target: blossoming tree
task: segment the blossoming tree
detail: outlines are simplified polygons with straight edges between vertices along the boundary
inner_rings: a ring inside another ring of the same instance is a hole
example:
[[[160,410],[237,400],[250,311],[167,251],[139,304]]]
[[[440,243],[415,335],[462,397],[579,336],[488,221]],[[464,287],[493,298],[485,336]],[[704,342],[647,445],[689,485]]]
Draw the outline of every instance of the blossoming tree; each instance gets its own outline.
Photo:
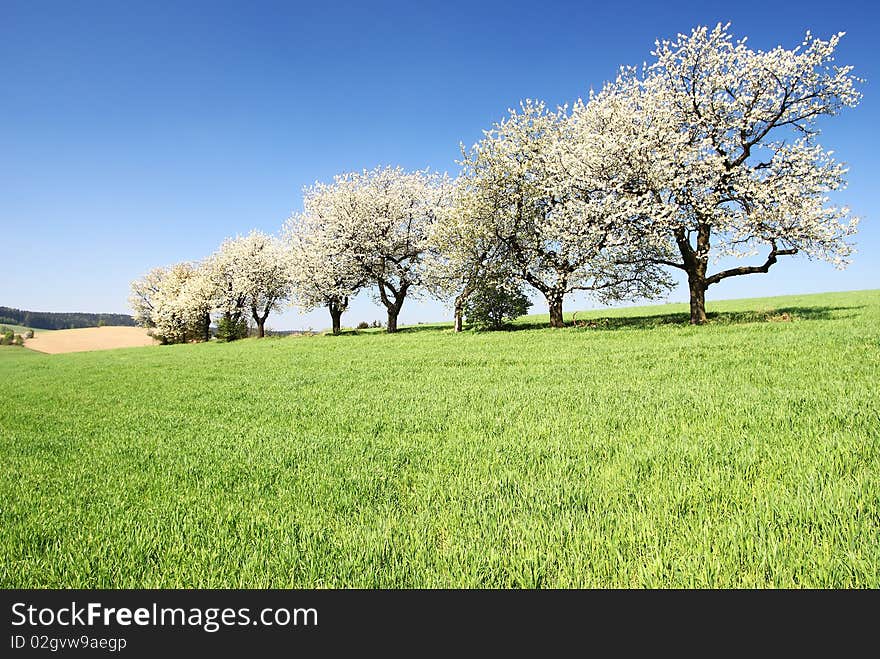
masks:
[[[352,258],[360,274],[353,279],[375,283],[379,300],[387,309],[387,332],[396,332],[399,314],[406,298],[423,284],[423,257],[426,247],[427,228],[436,218],[447,201],[449,183],[446,177],[424,171],[406,172],[400,168],[385,167],[366,171],[339,175],[329,184],[317,183],[307,193],[310,211],[325,221],[327,234],[344,246],[345,253]]]
[[[167,271],[167,268],[157,267],[152,269],[142,277],[131,282],[130,289],[129,305],[133,312],[133,318],[138,325],[149,328],[154,327],[152,316],[157,304],[161,283]]]
[[[210,286],[203,269],[193,263],[180,263],[166,268],[154,268],[142,278],[132,282],[130,302],[136,322],[145,327],[149,327],[152,335],[164,343],[178,343],[194,340],[205,340],[209,339],[210,314],[212,303]]]
[[[247,235],[225,240],[217,251],[206,262],[206,267],[213,286],[215,305],[232,323],[238,323],[248,312],[256,324],[259,338],[265,336],[265,323],[271,311],[280,309],[285,300],[290,297],[291,285],[289,254],[279,239],[259,231],[253,231]]]
[[[583,168],[575,178],[571,171],[571,120],[564,107],[551,112],[540,102],[524,101],[520,111],[512,110],[507,118],[493,126],[463,159],[463,176],[476,195],[488,205],[478,216],[494,235],[517,276],[532,286],[547,299],[551,327],[563,327],[563,297],[574,291],[587,291],[602,301],[657,296],[667,282],[651,260],[639,256],[648,246],[632,242],[613,198],[607,191],[593,171]]]
[[[283,239],[290,253],[290,261],[293,296],[298,306],[306,310],[310,310],[323,306],[327,307],[331,317],[333,334],[341,332],[341,318],[351,300],[365,283],[365,272],[343,232],[341,223],[335,221],[332,200],[323,199],[323,195],[333,195],[335,191],[332,187],[319,186],[306,191],[303,213],[292,215],[285,223],[283,230]]]
[[[443,300],[452,300],[454,311],[454,331],[462,332],[464,307],[468,299],[484,284],[488,282],[499,285],[518,285],[518,280],[513,270],[503,242],[498,240],[494,220],[494,213],[498,205],[495,200],[482,196],[484,192],[469,185],[466,178],[456,180],[452,187],[451,202],[446,211],[438,216],[437,220],[429,225],[425,258],[426,283],[436,298]]]
[[[860,98],[851,67],[834,65],[834,52],[843,33],[821,40],[808,34],[796,49],[776,47],[766,51],[749,49],[745,39],[735,41],[724,25],[710,30],[702,26],[671,41],[658,42],[653,63],[641,72],[626,69],[606,93],[617,98],[617,114],[607,115],[617,139],[612,151],[627,154],[617,162],[625,163],[632,215],[650,219],[651,229],[666,240],[675,257],[655,258],[653,262],[685,271],[690,291],[691,323],[700,324],[706,321],[705,298],[707,288],[730,277],[767,272],[781,257],[802,253],[844,267],[853,249],[847,238],[854,234],[857,222],[846,208],[829,204],[829,193],[844,188],[846,168],[816,143],[818,118],[838,114],[842,108],[855,106]],[[709,272],[709,259],[753,257],[763,251],[763,262]]]

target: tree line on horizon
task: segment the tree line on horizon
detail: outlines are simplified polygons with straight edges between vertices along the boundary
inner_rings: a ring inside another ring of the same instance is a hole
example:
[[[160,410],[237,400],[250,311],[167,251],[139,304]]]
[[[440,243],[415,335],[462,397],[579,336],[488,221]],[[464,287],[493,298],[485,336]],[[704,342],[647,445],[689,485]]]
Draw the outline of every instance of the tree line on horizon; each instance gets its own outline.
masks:
[[[857,105],[861,97],[851,66],[836,66],[833,56],[843,32],[822,41],[808,33],[797,47],[754,50],[720,24],[656,43],[652,62],[640,68],[622,67],[616,79],[569,107],[548,108],[542,101],[527,100],[490,128],[479,142],[462,152],[458,176],[388,166],[341,174],[328,183],[318,182],[304,189],[303,211],[288,218],[277,237],[257,231],[227,240],[207,259],[152,270],[131,285],[134,317],[165,343],[208,338],[214,314],[221,339],[241,336],[251,320],[262,337],[269,314],[290,302],[304,310],[326,307],[336,334],[352,297],[367,289],[387,311],[386,331],[395,332],[405,299],[426,294],[452,304],[457,332],[469,301],[520,299],[525,287],[542,294],[548,305],[551,327],[563,327],[563,299],[574,291],[585,291],[601,302],[659,298],[674,285],[671,270],[685,273],[690,294],[690,323],[706,322],[706,290],[729,277],[768,272],[782,257],[801,254],[845,267],[851,258],[857,222],[847,207],[831,204],[829,194],[845,188],[847,168],[817,143],[817,120]],[[711,264],[726,258],[758,257],[757,263],[712,271]]]
[[[135,320],[131,315],[125,314],[73,312],[38,312],[9,307],[0,306],[0,324],[16,325],[39,329],[50,330],[73,329],[97,327],[103,325],[126,326],[136,326]]]

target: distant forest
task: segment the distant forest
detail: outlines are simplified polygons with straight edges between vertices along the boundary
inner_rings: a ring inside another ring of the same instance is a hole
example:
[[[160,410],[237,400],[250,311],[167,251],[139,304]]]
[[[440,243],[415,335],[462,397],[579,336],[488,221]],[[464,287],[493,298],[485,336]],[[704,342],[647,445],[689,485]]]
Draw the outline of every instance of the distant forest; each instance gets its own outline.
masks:
[[[130,315],[122,314],[103,314],[74,312],[70,313],[36,312],[0,306],[0,325],[5,324],[20,325],[36,329],[56,330],[95,327],[104,325],[123,326],[135,326],[134,320]]]

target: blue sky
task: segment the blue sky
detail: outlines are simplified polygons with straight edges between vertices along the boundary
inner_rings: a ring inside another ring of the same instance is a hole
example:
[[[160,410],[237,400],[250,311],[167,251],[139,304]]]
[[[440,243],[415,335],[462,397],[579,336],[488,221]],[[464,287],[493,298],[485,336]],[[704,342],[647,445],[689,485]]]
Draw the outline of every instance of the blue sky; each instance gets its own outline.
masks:
[[[0,305],[51,311],[127,312],[128,283],[153,266],[198,259],[212,252],[223,238],[256,228],[275,233],[290,212],[301,208],[301,187],[343,171],[387,164],[455,171],[460,141],[469,144],[522,98],[541,98],[552,104],[570,102],[614,76],[619,65],[647,61],[655,39],[689,31],[695,25],[730,21],[735,35],[747,35],[753,47],[795,46],[808,28],[821,37],[846,30],[837,58],[866,79],[862,105],[824,123],[822,142],[850,165],[849,189],[836,197],[863,218],[854,265],[844,272],[803,258],[782,260],[768,275],[731,278],[709,290],[710,299],[880,287],[880,205],[877,193],[880,59],[876,46],[880,13],[871,2],[539,2],[346,3],[4,2],[0,19],[0,241]],[[325,327],[330,319],[324,311],[303,315],[290,311],[268,322],[274,328]],[[451,315],[439,302],[405,303],[402,323],[437,320]],[[345,323],[384,318],[383,310],[362,293],[345,318]],[[593,307],[587,299],[573,298],[567,309]],[[679,286],[668,299],[686,301],[688,292]],[[535,312],[547,311],[545,303],[536,300]]]

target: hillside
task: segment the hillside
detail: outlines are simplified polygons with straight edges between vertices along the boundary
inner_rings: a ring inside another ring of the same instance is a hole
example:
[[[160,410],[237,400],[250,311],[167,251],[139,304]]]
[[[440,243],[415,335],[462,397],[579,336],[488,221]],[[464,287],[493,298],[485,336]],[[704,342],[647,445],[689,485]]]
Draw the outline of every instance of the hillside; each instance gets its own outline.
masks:
[[[37,312],[8,307],[0,306],[0,325],[18,325],[29,328],[51,330],[97,327],[102,325],[113,326],[135,326],[134,320],[130,315],[122,314],[89,313],[79,312]]]
[[[880,290],[712,303],[710,325],[691,328],[678,304],[577,314],[583,326],[557,330],[537,328],[538,318],[524,319],[518,331],[454,334],[447,328],[421,326],[393,335],[374,333],[265,339],[47,356],[20,349],[0,351],[0,380],[8,383],[0,411],[0,502],[0,587],[802,587],[879,588],[880,574]]]

